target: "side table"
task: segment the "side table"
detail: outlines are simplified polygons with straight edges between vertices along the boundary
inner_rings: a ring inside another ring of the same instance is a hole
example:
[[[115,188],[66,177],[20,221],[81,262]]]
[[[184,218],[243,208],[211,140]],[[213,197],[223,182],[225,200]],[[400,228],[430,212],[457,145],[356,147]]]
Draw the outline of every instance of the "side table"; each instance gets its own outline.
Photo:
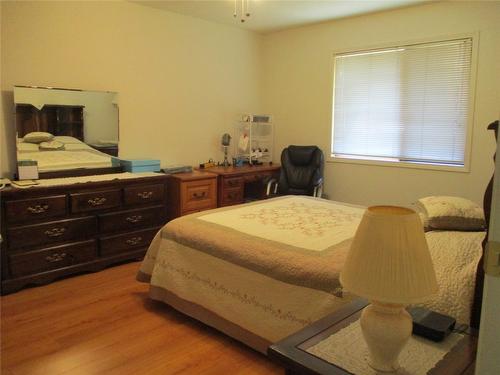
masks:
[[[191,172],[171,174],[168,179],[168,204],[167,206],[169,219],[171,220],[184,215],[210,209],[217,207],[217,175],[210,173],[196,170]]]
[[[351,303],[273,345],[268,348],[268,357],[283,366],[287,375],[319,375],[348,375],[352,373],[307,352],[308,349],[329,336],[359,319],[361,312],[369,303],[363,299],[357,299]],[[477,331],[469,329],[464,333],[464,337],[437,363],[435,367],[428,372],[429,375],[474,375],[475,360],[477,347]]]

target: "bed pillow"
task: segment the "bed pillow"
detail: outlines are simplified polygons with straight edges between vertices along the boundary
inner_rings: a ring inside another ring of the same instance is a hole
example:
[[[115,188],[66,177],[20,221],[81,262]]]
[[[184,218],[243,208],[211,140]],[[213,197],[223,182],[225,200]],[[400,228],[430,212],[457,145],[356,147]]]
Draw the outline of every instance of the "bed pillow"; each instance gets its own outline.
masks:
[[[425,227],[431,229],[465,231],[476,231],[485,229],[485,220],[483,208],[468,199],[459,197],[447,196],[431,196],[419,199],[416,205]]]
[[[27,134],[23,137],[24,142],[31,143],[35,143],[46,142],[51,141],[54,137],[51,133],[43,132],[32,132]]]
[[[54,150],[60,150],[64,149],[64,145],[62,142],[56,141],[51,141],[47,142],[41,142],[39,145],[40,150],[45,150],[49,151]]]

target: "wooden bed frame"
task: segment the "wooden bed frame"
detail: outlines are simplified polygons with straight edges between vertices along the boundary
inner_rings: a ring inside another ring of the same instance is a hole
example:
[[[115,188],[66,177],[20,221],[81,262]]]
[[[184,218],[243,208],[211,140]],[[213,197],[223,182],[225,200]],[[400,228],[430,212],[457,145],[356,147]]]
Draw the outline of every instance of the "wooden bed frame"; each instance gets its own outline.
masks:
[[[488,240],[488,235],[492,201],[494,174],[493,174],[486,188],[483,201],[483,205],[486,223],[486,232],[487,232],[482,244],[483,250],[483,254],[478,264],[476,275],[476,279],[473,304],[472,306],[470,326],[477,329],[480,324],[482,300],[484,283],[484,260],[486,244]],[[495,141],[498,141],[498,135],[499,121],[497,120],[488,125],[488,130],[494,130]],[[495,154],[492,159],[495,161]]]

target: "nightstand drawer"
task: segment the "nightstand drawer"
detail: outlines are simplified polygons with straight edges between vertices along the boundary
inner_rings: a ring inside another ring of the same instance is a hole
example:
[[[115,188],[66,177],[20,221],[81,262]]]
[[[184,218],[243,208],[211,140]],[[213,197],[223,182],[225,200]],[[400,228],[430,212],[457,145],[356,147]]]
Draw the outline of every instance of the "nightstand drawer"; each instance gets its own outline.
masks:
[[[6,219],[10,222],[21,222],[42,219],[62,216],[66,215],[66,195],[58,195],[56,196],[50,196],[33,199],[9,201],[5,202],[6,210]]]
[[[94,240],[53,247],[40,250],[17,254],[9,255],[10,265],[10,269],[12,277],[24,276],[60,268],[66,267],[95,259],[96,255],[96,244]]]
[[[47,244],[79,239],[87,239],[96,233],[97,226],[95,217],[83,217],[85,218],[69,219],[45,223],[15,227],[8,229],[8,237],[10,249],[17,249],[29,246],[42,246]]]
[[[124,189],[125,204],[141,204],[153,202],[159,202],[163,200],[164,196],[164,184],[156,184],[152,185],[133,187],[128,187]]]
[[[165,206],[154,206],[156,207],[141,209],[129,210],[116,213],[112,213],[99,215],[99,227],[101,232],[113,232],[125,230],[134,230],[146,227],[151,227],[161,225],[165,223]]]
[[[149,245],[160,227],[132,232],[126,234],[113,236],[103,237],[100,241],[100,255],[105,256],[123,253],[137,248],[150,246]]]
[[[78,193],[70,194],[71,204],[71,209],[73,213],[85,212],[112,208],[120,206],[121,202],[121,190],[106,190],[104,191],[98,191],[86,193]]]
[[[206,208],[216,208],[216,178],[211,178],[213,179],[191,181],[182,183],[181,189],[182,211],[188,211]]]

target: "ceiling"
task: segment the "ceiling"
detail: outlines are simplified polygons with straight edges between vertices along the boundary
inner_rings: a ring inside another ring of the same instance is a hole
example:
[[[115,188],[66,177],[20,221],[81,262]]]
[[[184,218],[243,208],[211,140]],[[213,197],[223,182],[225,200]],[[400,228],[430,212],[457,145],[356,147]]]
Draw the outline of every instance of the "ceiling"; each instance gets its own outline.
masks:
[[[251,16],[244,23],[240,22],[240,17],[233,18],[235,0],[165,0],[161,1],[138,0],[133,1],[142,5],[212,21],[232,25],[264,34],[289,28],[341,18],[373,12],[413,5],[430,1],[431,0],[249,0]],[[241,0],[237,0],[238,7],[241,7]]]

